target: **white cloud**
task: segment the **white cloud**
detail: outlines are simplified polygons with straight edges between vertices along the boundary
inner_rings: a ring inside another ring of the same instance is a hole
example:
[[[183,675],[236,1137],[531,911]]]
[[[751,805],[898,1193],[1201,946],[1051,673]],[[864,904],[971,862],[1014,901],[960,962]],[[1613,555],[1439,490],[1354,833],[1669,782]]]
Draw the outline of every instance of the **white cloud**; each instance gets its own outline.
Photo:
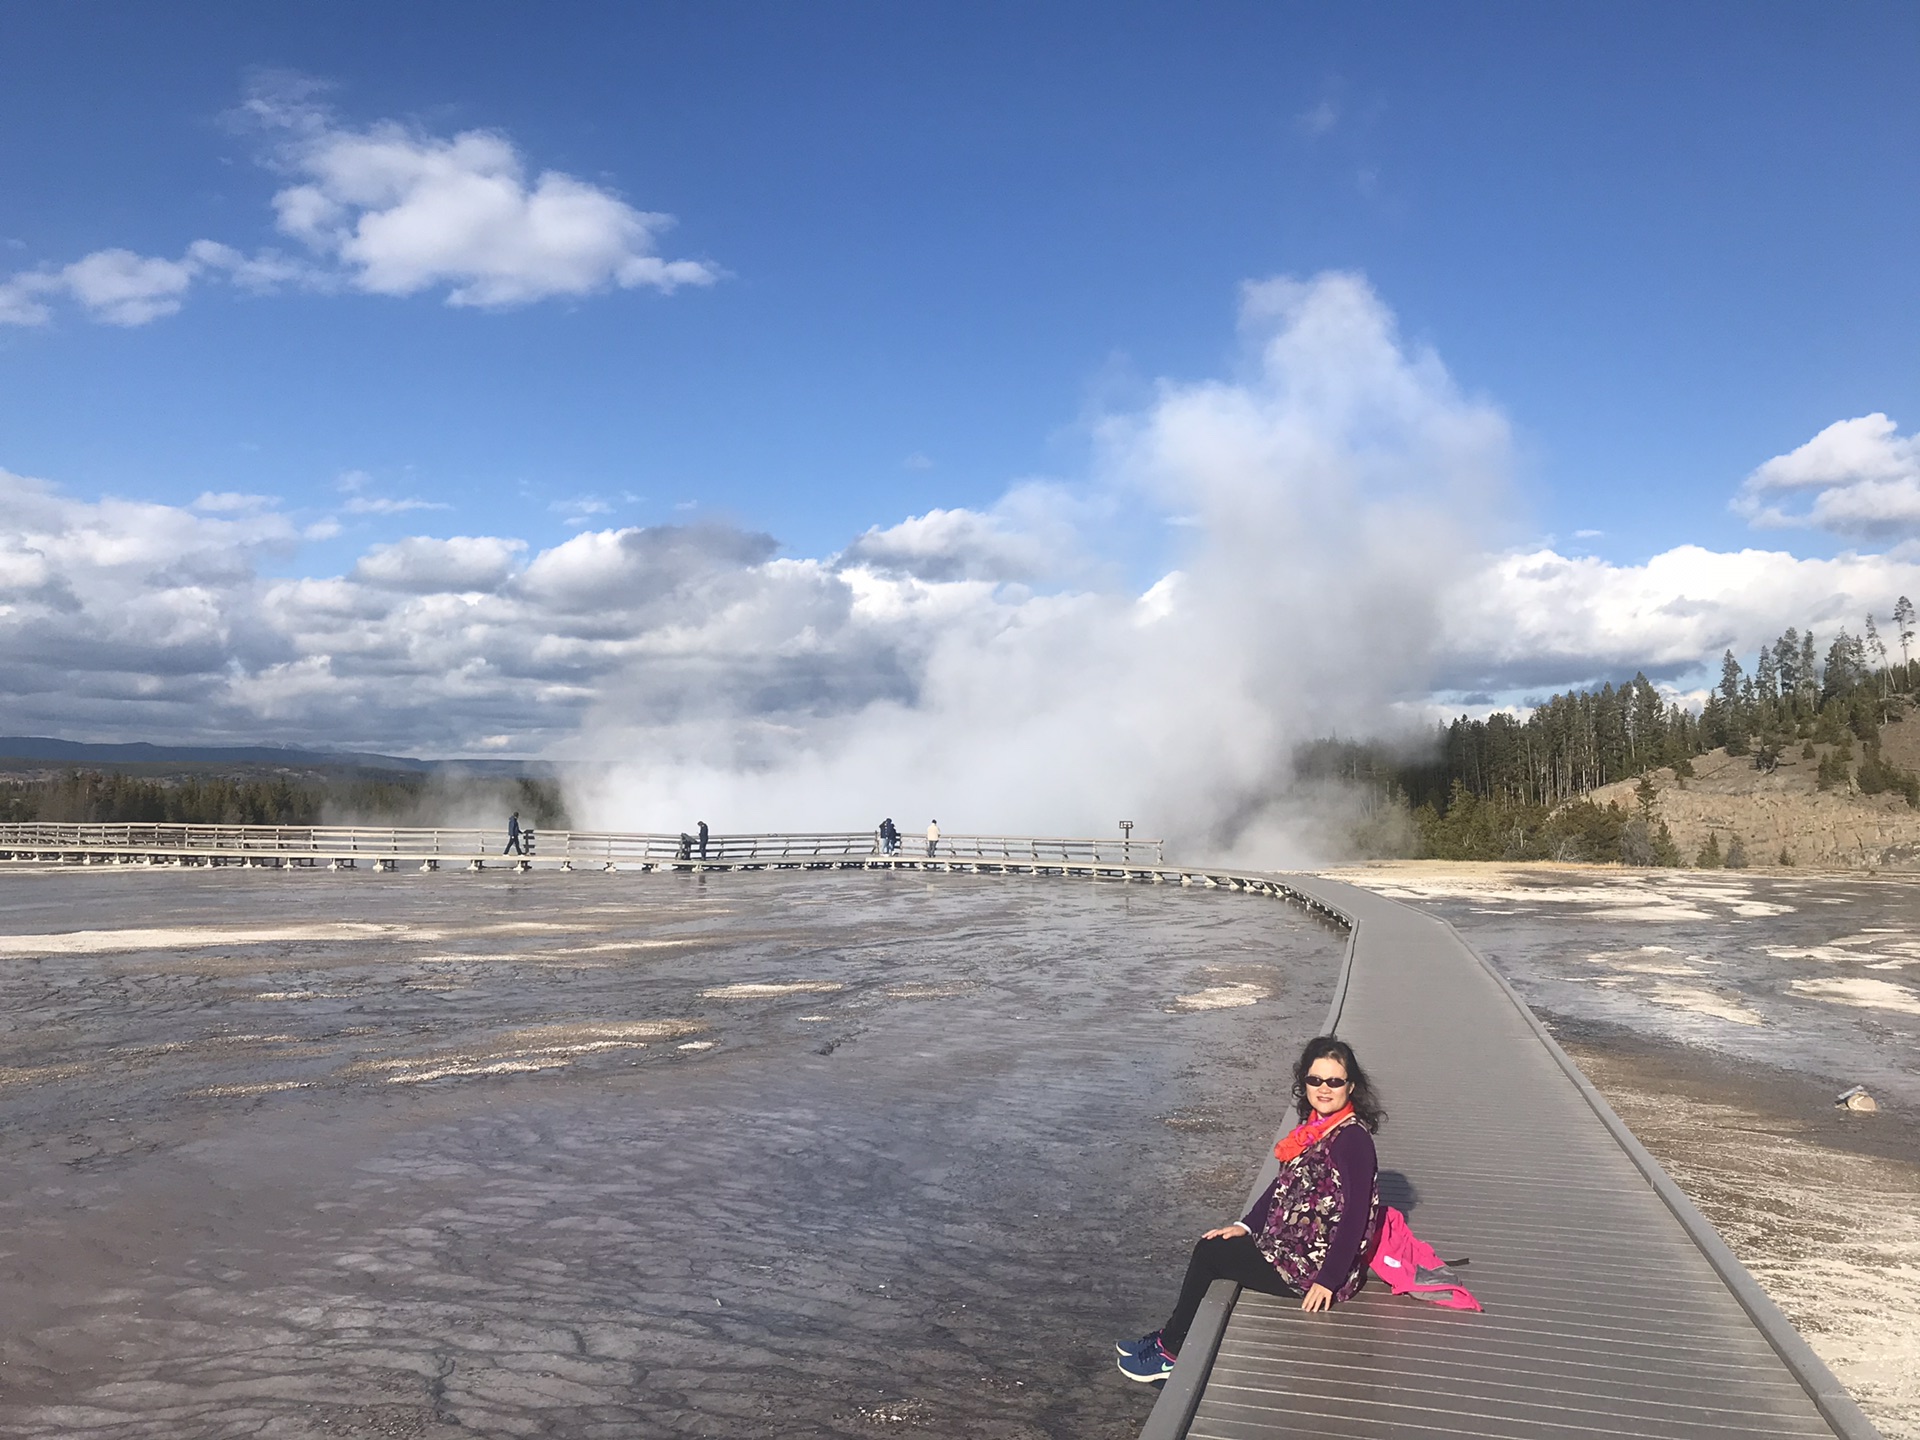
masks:
[[[1795,450],[1767,461],[1748,477],[1733,505],[1757,525],[1776,528],[1805,526],[1855,540],[1880,541],[1920,536],[1920,436],[1900,437],[1895,421],[1879,412],[1833,423]],[[1794,500],[1811,495],[1804,505],[1794,508]]]
[[[612,503],[594,494],[559,499],[549,503],[548,510],[561,517],[564,523],[574,526],[582,526],[599,517],[611,514],[615,508]]]
[[[261,294],[291,280],[312,280],[314,271],[268,252],[249,259],[226,245],[198,239],[177,260],[142,255],[122,247],[98,250],[64,267],[23,271],[0,283],[0,324],[31,326],[48,323],[53,317],[52,301],[64,299],[76,304],[90,319],[103,323],[135,328],[180,311],[193,284],[212,276]]]
[[[64,286],[92,317],[109,324],[135,326],[177,312],[198,268],[190,257],[180,261],[143,257],[124,249],[107,249],[89,255],[60,271]]]
[[[674,223],[668,215],[637,210],[607,190],[552,169],[530,177],[517,147],[497,132],[471,130],[443,139],[388,121],[359,131],[335,125],[324,110],[288,109],[275,115],[276,122],[294,133],[281,150],[282,163],[304,178],[274,195],[273,206],[280,230],[341,267],[350,285],[369,293],[403,296],[445,287],[449,305],[500,307],[619,288],[649,287],[663,291],[714,282],[719,272],[701,261],[664,259],[656,253],[658,236]]]
[[[712,284],[721,273],[705,261],[662,258],[656,244],[674,217],[636,209],[611,191],[553,169],[530,176],[524,158],[507,136],[475,129],[444,139],[389,121],[358,130],[344,126],[312,100],[315,86],[279,81],[277,90],[256,92],[243,109],[278,136],[272,163],[299,178],[271,198],[277,228],[306,248],[312,260],[293,259],[270,248],[250,256],[225,243],[197,239],[178,260],[107,247],[63,267],[39,267],[0,281],[0,325],[39,326],[54,318],[54,301],[68,300],[97,322],[132,327],[179,312],[195,283],[216,277],[254,294],[290,285],[321,290],[345,287],[392,297],[443,289],[448,305],[504,308],[556,297],[582,297],[615,288],[661,290]]]
[[[39,272],[23,272],[0,283],[0,324],[26,327],[46,324],[52,318],[52,311],[41,297],[49,287],[45,282],[47,278]]]
[[[242,492],[204,492],[192,502],[191,508],[202,513],[252,513],[270,509],[278,503],[273,497]]]
[[[384,496],[369,493],[376,480],[366,470],[352,469],[341,473],[335,480],[335,487],[348,497],[342,508],[345,513],[356,515],[393,515],[424,511],[450,510],[450,504],[414,497]]]
[[[1296,117],[1296,123],[1305,133],[1316,137],[1328,133],[1336,127],[1340,117],[1338,109],[1330,99],[1324,99],[1316,105]]]
[[[270,249],[248,256],[230,246],[209,240],[198,240],[189,247],[188,257],[197,268],[196,273],[219,274],[237,287],[254,294],[269,294],[284,286],[297,285],[313,289],[327,289],[331,278],[323,271],[310,264]]]
[[[343,509],[348,514],[390,515],[421,511],[449,510],[450,504],[411,497],[378,497],[354,495],[345,502]]]
[[[295,539],[292,525],[276,512],[247,509],[211,515],[180,507],[107,499],[91,503],[72,501],[44,483],[0,473],[0,678],[13,718],[56,733],[107,726],[177,733],[203,723],[209,677],[277,654],[278,641],[258,624],[248,594],[258,555],[288,547]]]
[[[1040,535],[1010,526],[1001,517],[962,509],[935,509],[888,527],[871,527],[840,555],[841,564],[936,582],[965,579],[993,581],[1030,581],[1050,571],[1055,558]]]
[[[507,579],[526,543],[490,537],[458,536],[446,539],[416,537],[373,547],[356,565],[353,578],[383,588],[424,592],[483,592],[495,590]]]
[[[1443,600],[1449,620],[1435,681],[1448,691],[1521,694],[1622,677],[1642,669],[1659,678],[1680,677],[1732,649],[1751,665],[1753,652],[1789,627],[1844,627],[1857,634],[1868,612],[1885,619],[1895,598],[1920,586],[1920,566],[1892,555],[1847,555],[1832,559],[1805,559],[1780,551],[1716,552],[1682,545],[1634,566],[1541,550],[1495,556]]]
[[[720,695],[741,712],[862,702],[878,690],[899,691],[894,667],[865,659],[869,645],[846,635],[852,592],[823,563],[773,561],[771,540],[716,525],[593,532],[528,558],[525,542],[504,536],[418,537],[371,548],[346,576],[276,580],[261,576],[258,560],[300,538],[290,519],[257,497],[209,495],[195,508],[71,499],[47,484],[0,473],[0,685],[9,696],[10,723],[81,738],[188,736],[403,748],[442,752],[502,734],[537,748],[576,730],[588,703],[633,684],[635,714],[696,714]]]
[[[201,265],[190,254],[178,261],[139,255],[126,249],[99,250],[61,269],[44,269],[19,273],[0,285],[0,323],[37,326],[52,319],[51,299],[67,298],[81,306],[90,317],[100,322],[131,327],[177,312]]]

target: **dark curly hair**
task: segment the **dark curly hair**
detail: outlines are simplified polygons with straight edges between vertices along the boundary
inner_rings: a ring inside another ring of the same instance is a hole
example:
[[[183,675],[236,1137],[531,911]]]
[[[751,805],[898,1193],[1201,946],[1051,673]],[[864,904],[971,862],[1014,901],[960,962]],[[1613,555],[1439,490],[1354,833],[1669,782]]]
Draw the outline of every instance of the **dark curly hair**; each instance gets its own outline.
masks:
[[[1291,1093],[1299,1120],[1304,1122],[1312,1112],[1306,1093],[1306,1075],[1315,1061],[1324,1058],[1337,1059],[1343,1066],[1350,1082],[1347,1098],[1360,1122],[1371,1132],[1379,1131],[1388,1116],[1350,1045],[1336,1036],[1318,1036],[1307,1043],[1294,1067]]]

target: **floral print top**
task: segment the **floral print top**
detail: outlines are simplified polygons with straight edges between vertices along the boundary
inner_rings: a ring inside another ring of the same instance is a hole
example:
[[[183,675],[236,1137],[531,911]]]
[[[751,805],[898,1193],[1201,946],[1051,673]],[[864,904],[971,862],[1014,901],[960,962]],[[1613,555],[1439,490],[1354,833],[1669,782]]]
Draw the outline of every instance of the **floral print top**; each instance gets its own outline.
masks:
[[[1337,1300],[1348,1300],[1364,1283],[1368,1257],[1379,1235],[1383,1212],[1377,1181],[1377,1159],[1371,1134],[1358,1122],[1346,1124],[1281,1167],[1277,1178],[1244,1220],[1262,1254],[1288,1284],[1303,1293],[1314,1283],[1325,1285]]]

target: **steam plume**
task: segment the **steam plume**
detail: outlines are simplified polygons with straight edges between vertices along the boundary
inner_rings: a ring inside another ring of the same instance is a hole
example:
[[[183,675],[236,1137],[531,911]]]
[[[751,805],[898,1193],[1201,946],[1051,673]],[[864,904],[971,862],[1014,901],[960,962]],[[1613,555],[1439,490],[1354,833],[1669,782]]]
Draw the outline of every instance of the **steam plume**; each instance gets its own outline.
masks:
[[[1287,766],[1295,742],[1332,729],[1377,728],[1385,706],[1425,696],[1447,591],[1485,561],[1485,523],[1509,473],[1509,428],[1495,408],[1462,396],[1435,355],[1402,342],[1391,315],[1362,278],[1336,273],[1248,285],[1242,299],[1243,372],[1230,380],[1162,384],[1148,406],[1098,423],[1092,473],[1076,487],[1019,487],[991,512],[940,511],[861,538],[794,603],[846,606],[830,626],[795,634],[787,652],[798,664],[752,686],[681,687],[663,708],[658,664],[636,668],[592,714],[583,751],[631,756],[571,803],[586,822],[679,830],[704,816],[721,830],[870,826],[889,813],[910,832],[936,816],[947,830],[1109,834],[1122,816],[1182,846],[1282,864],[1310,843]],[[1142,594],[1098,580],[1103,515],[1157,524],[1171,564]]]

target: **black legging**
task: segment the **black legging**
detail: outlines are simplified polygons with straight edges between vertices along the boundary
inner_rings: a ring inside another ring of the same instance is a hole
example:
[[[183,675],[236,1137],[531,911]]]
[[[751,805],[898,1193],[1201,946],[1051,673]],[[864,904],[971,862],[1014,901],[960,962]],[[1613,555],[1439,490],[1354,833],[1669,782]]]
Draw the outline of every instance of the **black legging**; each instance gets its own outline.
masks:
[[[1177,1354],[1212,1281],[1223,1278],[1260,1293],[1281,1296],[1298,1296],[1303,1293],[1283,1279],[1265,1258],[1250,1235],[1240,1233],[1230,1237],[1200,1240],[1195,1244],[1175,1308],[1162,1329],[1162,1344],[1169,1353]]]

